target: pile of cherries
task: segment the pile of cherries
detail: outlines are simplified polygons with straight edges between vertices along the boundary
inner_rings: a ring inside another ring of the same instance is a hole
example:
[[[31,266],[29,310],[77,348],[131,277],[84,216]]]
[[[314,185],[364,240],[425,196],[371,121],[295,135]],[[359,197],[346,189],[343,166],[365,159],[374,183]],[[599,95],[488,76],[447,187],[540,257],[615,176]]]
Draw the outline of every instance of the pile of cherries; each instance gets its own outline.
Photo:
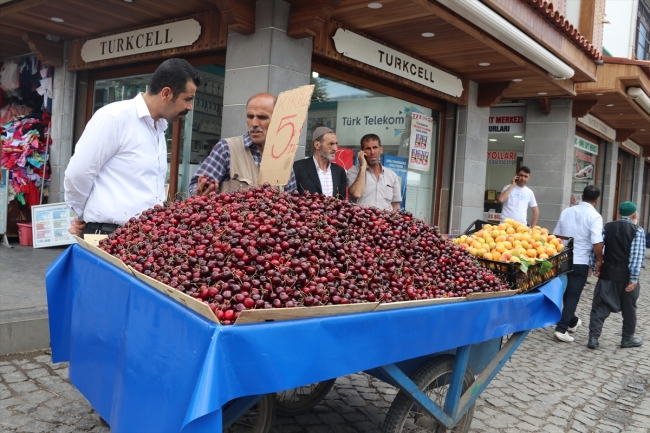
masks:
[[[480,267],[474,257],[441,235],[438,230],[415,218],[408,212],[383,211],[316,194],[285,193],[267,185],[242,191],[216,194],[158,205],[133,218],[100,243],[100,247],[136,270],[208,304],[222,324],[232,324],[243,310],[302,306],[341,305],[377,301],[383,303],[449,297],[461,297],[471,293],[501,291],[509,289],[493,273]]]

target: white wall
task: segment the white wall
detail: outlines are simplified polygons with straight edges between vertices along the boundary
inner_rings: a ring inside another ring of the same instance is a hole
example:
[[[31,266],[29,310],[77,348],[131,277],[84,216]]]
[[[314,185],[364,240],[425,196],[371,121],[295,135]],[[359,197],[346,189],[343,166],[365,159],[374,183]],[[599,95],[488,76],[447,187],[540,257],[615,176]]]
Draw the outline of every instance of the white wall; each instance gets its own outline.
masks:
[[[566,0],[566,13],[565,15],[569,22],[575,27],[579,27],[580,14],[581,0]],[[614,1],[618,1],[616,0],[606,0],[609,2]]]
[[[638,8],[638,0],[606,0],[605,19],[610,24],[604,24],[603,39],[603,47],[615,57],[631,58],[634,51],[634,42],[636,27],[636,15]]]

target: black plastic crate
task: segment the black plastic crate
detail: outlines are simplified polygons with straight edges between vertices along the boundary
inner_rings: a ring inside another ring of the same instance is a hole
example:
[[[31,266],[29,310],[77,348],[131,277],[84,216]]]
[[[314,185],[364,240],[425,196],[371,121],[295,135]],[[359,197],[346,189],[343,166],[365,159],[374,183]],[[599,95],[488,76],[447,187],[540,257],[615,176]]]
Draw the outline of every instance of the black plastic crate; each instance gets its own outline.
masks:
[[[564,248],[560,253],[547,259],[552,264],[552,268],[545,273],[540,273],[541,263],[539,263],[529,266],[527,273],[520,271],[520,263],[513,263],[489,260],[481,258],[476,258],[482,267],[490,270],[503,281],[506,282],[511,290],[516,290],[521,293],[533,290],[549,280],[561,275],[565,274],[571,271],[573,267],[573,237],[555,236],[563,240]],[[481,220],[475,220],[463,234],[470,235],[480,230],[489,223]]]

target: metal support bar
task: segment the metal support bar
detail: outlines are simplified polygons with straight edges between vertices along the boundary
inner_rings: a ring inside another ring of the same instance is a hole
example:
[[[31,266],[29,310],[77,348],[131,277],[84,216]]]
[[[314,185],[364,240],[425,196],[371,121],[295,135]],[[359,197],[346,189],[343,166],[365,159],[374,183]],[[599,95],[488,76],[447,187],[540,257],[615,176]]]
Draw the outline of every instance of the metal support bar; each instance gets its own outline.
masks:
[[[235,400],[222,412],[223,427],[223,431],[230,427],[230,426],[247,412],[265,396],[265,393],[260,395],[256,395],[239,398]]]
[[[458,418],[462,417],[467,410],[474,404],[478,397],[487,387],[491,381],[527,336],[530,330],[514,333],[507,342],[488,365],[481,374],[479,374],[469,389],[462,396],[459,403],[460,410],[456,416]]]
[[[13,248],[8,241],[6,234],[3,234],[2,236],[2,240],[1,244],[6,247],[11,248]]]
[[[394,364],[378,367],[395,380],[399,388],[403,391],[428,414],[440,424],[444,425],[447,429],[452,429],[455,424],[450,416],[449,416],[423,392],[418,387],[413,381],[409,378]]]
[[[465,374],[469,357],[470,347],[468,344],[457,348],[454,361],[454,365],[448,390],[444,405],[444,412],[450,415],[452,419],[454,419],[458,410],[460,397],[461,397]]]

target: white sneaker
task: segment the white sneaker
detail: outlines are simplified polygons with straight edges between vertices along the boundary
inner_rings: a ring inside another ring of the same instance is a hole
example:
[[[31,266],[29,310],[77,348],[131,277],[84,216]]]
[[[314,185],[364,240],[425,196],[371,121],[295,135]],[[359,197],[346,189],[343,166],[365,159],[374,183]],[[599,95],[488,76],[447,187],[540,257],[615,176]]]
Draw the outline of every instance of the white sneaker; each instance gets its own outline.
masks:
[[[555,338],[560,341],[569,343],[574,341],[574,337],[571,336],[566,333],[555,332],[554,335]]]
[[[568,332],[572,333],[576,332],[576,331],[581,325],[582,324],[580,319],[578,317],[578,321],[577,323],[574,327],[570,327],[568,328]]]

